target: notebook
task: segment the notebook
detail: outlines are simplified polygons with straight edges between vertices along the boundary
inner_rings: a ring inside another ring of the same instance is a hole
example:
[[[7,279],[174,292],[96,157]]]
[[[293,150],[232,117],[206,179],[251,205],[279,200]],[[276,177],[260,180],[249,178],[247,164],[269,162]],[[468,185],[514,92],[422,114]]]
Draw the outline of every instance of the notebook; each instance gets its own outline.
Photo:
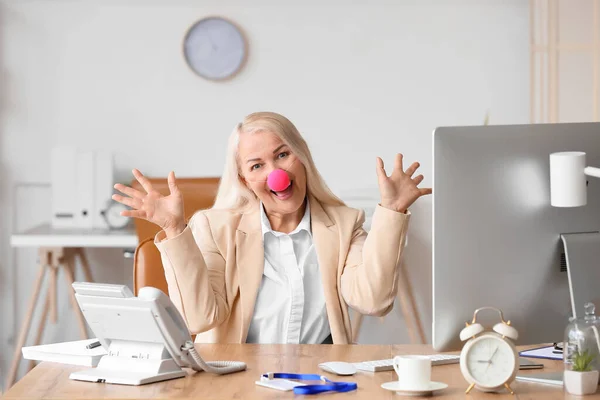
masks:
[[[44,361],[66,364],[77,365],[92,367],[96,367],[102,356],[106,355],[107,353],[103,346],[99,346],[89,350],[85,347],[89,344],[97,341],[97,339],[82,340],[35,346],[23,347],[22,352],[24,358],[29,360]]]

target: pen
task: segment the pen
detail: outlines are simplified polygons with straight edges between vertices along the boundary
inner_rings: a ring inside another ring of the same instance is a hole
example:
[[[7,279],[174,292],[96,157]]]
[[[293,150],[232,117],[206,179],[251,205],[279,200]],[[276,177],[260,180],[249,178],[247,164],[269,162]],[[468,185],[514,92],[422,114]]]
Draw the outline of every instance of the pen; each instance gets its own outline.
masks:
[[[87,345],[86,346],[87,349],[91,349],[101,346],[101,343],[98,341],[94,341],[96,342],[93,342]]]

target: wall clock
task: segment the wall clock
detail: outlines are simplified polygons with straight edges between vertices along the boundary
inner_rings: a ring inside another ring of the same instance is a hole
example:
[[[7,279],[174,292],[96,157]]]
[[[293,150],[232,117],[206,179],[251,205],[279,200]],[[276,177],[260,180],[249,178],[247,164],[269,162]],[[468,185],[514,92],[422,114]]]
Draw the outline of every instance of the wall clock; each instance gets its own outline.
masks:
[[[183,49],[185,58],[188,65],[197,75],[210,80],[224,80],[232,77],[238,73],[244,65],[247,55],[247,42],[241,30],[233,23],[221,17],[207,17],[196,22],[187,32],[184,40]]]

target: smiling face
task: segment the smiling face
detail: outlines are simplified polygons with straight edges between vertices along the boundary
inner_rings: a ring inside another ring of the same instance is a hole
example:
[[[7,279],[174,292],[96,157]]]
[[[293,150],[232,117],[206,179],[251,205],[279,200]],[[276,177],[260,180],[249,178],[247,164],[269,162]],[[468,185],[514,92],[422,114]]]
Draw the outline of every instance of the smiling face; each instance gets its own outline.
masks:
[[[302,163],[285,143],[274,133],[267,131],[259,131],[251,133],[242,133],[239,138],[238,153],[240,174],[247,185],[264,205],[268,214],[285,215],[295,213],[302,207],[306,194],[306,170]],[[277,192],[270,189],[267,183],[268,176],[274,169],[281,169],[286,171],[291,184],[286,188]]]

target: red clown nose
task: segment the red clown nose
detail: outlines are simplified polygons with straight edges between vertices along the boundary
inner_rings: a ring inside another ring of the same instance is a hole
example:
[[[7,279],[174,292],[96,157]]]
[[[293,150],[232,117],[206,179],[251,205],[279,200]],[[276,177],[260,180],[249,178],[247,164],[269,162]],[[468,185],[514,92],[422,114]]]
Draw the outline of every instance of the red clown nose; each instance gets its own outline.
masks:
[[[274,169],[269,175],[267,179],[267,183],[270,189],[276,192],[284,191],[290,184],[290,180],[288,174],[284,170],[280,169]]]

